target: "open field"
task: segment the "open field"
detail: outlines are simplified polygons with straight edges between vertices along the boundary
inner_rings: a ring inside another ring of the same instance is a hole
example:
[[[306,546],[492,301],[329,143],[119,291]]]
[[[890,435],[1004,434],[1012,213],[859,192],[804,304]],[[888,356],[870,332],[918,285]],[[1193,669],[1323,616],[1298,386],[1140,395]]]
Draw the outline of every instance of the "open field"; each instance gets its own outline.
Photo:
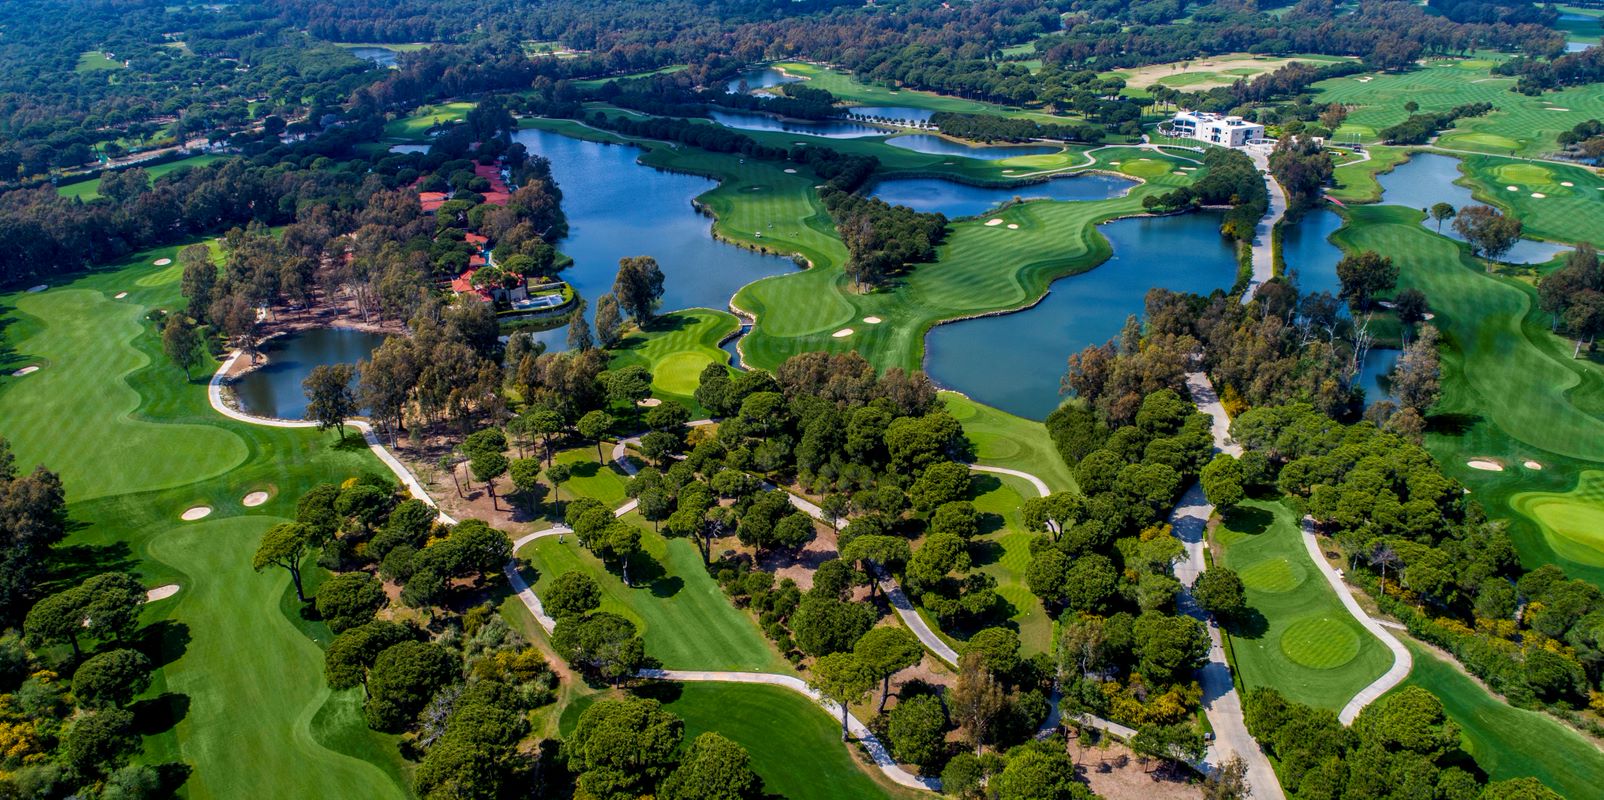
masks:
[[[772,65],[790,75],[806,78],[811,86],[829,91],[839,99],[849,104],[876,106],[905,106],[930,110],[972,114],[985,114],[1032,119],[1039,122],[1062,123],[1073,119],[1037,110],[996,104],[929,92],[864,83],[848,73],[815,64],[799,62],[780,62]]]
[[[80,53],[74,72],[83,73],[126,69],[122,62],[110,59],[101,51],[92,50]]]
[[[1223,552],[1222,563],[1239,574],[1247,589],[1248,618],[1229,626],[1239,678],[1247,687],[1272,686],[1294,701],[1338,711],[1360,690],[1382,675],[1392,664],[1392,654],[1350,614],[1310,560],[1293,512],[1281,503],[1250,500],[1225,515],[1212,536]]]
[[[396,119],[386,124],[384,134],[387,139],[422,140],[427,132],[436,125],[463,120],[467,112],[473,108],[475,104],[468,102],[453,102],[423,107],[411,116]]]
[[[176,247],[141,253],[122,268],[94,273],[43,293],[5,296],[4,363],[43,363],[42,370],[22,378],[0,377],[0,434],[12,439],[20,465],[43,463],[62,474],[74,524],[55,580],[63,585],[107,569],[131,570],[148,586],[178,582],[181,592],[147,610],[151,654],[159,669],[147,697],[173,712],[177,724],[146,737],[147,761],[182,759],[195,767],[185,789],[189,797],[290,796],[406,797],[410,781],[391,737],[370,733],[360,717],[358,692],[331,693],[324,684],[319,639],[327,639],[326,627],[298,619],[288,576],[281,570],[256,575],[249,564],[262,531],[293,516],[297,499],[315,483],[344,479],[380,466],[358,439],[339,447],[334,433],[250,426],[219,417],[208,407],[204,378],[215,365],[202,366],[189,384],[160,352],[159,336],[141,318],[146,310],[178,302],[177,273],[150,264],[157,257],[172,257]],[[204,504],[216,509],[204,522],[179,521],[183,509]],[[247,510],[240,505],[243,494],[257,489],[272,494],[266,505]]]
[[[153,180],[180,169],[203,166],[221,160],[226,157],[212,154],[202,154],[151,166],[142,166]],[[100,177],[60,187],[57,192],[64,197],[76,197],[85,201],[99,198]]]
[[[1040,478],[1054,491],[1073,491],[1078,489],[1070,470],[1061,457],[1042,423],[1015,416],[976,402],[956,392],[942,392],[941,397],[946,408],[960,423],[965,434],[974,445],[976,463],[1016,469],[1033,474]]]
[[[1110,72],[1107,76],[1124,78],[1127,85],[1125,94],[1133,96],[1146,96],[1145,90],[1155,84],[1188,91],[1199,91],[1233,84],[1236,80],[1248,79],[1274,71],[1295,62],[1322,64],[1348,60],[1340,57],[1316,55],[1281,57],[1266,56],[1247,53],[1234,53],[1191,60],[1159,64]]]
[[[1604,773],[1604,753],[1574,730],[1542,713],[1514,708],[1491,694],[1467,676],[1406,636],[1402,639],[1414,655],[1414,669],[1401,687],[1418,686],[1426,689],[1442,700],[1447,715],[1461,726],[1462,746],[1495,781],[1532,775],[1571,799],[1597,795],[1598,776]]]
[[[680,402],[692,410],[695,415],[706,416],[693,397],[699,384],[700,374],[708,364],[727,363],[729,355],[718,346],[721,340],[739,329],[739,321],[730,313],[705,309],[693,309],[662,315],[645,332],[638,329],[626,336],[614,350],[613,368],[634,365],[644,366],[653,376],[653,394],[660,399]]]
[[[641,528],[642,553],[632,561],[631,576],[634,586],[626,586],[572,536],[540,538],[524,547],[519,554],[531,568],[524,571],[537,595],[543,595],[552,580],[568,571],[581,571],[591,575],[603,589],[602,609],[625,617],[636,623],[645,642],[647,655],[660,660],[665,668],[772,672],[790,674],[794,671],[768,641],[750,616],[734,607],[704,567],[696,544],[684,539],[670,540],[658,535],[636,514],[624,518]]]

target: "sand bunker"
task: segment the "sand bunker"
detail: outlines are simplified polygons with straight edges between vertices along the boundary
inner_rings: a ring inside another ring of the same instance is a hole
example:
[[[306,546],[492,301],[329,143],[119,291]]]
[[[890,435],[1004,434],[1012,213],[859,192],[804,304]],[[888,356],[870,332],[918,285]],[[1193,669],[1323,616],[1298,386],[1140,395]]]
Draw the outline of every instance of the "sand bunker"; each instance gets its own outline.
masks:
[[[45,284],[39,284],[41,285],[36,285],[26,290],[29,293],[37,293],[45,291],[49,286]]]
[[[124,291],[119,293],[114,296],[114,299],[122,299],[128,296],[128,292]]]
[[[1011,230],[1018,230],[1020,225],[1016,224],[1008,224],[1006,227]]]
[[[995,218],[988,220],[985,224],[987,227],[992,227],[1004,224],[1004,220],[1000,218]]]
[[[1477,470],[1500,472],[1505,468],[1499,463],[1495,461],[1483,459],[1473,459],[1467,461],[1467,465]]]
[[[1543,193],[1535,192],[1531,194],[1531,198],[1539,199],[1543,199],[1547,196]]]
[[[1544,468],[1540,463],[1530,459],[1523,461],[1523,466],[1531,470],[1540,470]]]
[[[186,510],[181,516],[181,520],[192,521],[206,517],[212,512],[212,508],[208,506],[197,506]]]
[[[850,328],[844,328],[837,331],[831,335],[835,338],[844,338],[853,334],[854,330]]]
[[[797,170],[793,168],[787,168],[783,171],[787,174],[796,174]]]
[[[883,320],[876,316],[863,317],[863,322],[870,324],[880,324]]]
[[[637,404],[641,407],[649,408],[661,405],[662,401],[657,398],[646,398],[639,401]]]
[[[1569,181],[1564,181],[1559,184],[1563,187],[1568,187],[1566,188],[1574,187],[1574,183]]]
[[[31,366],[24,367],[17,370],[11,374],[15,377],[21,377],[30,374],[39,370],[39,366],[35,365],[29,365]]]
[[[154,265],[159,266],[169,266],[172,262],[172,258],[161,258],[154,261]]]
[[[1567,112],[1571,110],[1568,108],[1558,107],[1548,107],[1544,110],[1562,112]]]
[[[257,491],[247,494],[242,500],[242,505],[246,507],[255,507],[263,505],[269,498],[269,494],[264,491]]]
[[[146,596],[146,602],[153,602],[165,599],[175,595],[180,589],[179,584],[168,584],[148,590]]]
[[[1520,190],[1518,186],[1510,185],[1505,187],[1507,191],[1515,192]]]

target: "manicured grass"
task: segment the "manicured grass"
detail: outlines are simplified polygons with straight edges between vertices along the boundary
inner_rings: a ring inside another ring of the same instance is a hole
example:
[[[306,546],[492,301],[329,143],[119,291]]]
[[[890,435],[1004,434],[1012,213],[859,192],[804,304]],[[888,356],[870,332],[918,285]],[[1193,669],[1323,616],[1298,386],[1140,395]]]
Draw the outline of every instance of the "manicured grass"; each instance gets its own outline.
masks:
[[[75,72],[82,73],[125,69],[124,63],[106,57],[102,51],[91,50],[81,53],[75,68]]]
[[[1054,491],[1078,490],[1077,484],[1042,423],[1015,416],[976,402],[956,392],[941,392],[941,398],[946,408],[960,423],[966,436],[974,444],[976,463],[1021,470],[1039,477]],[[1036,495],[1033,488],[1028,496]]]
[[[225,156],[203,154],[155,165],[142,167],[149,175],[152,180],[180,169],[203,166],[223,159]],[[99,191],[100,177],[60,187],[57,192],[62,196],[79,198],[86,201],[100,197]]]
[[[653,395],[662,400],[679,402],[692,409],[694,414],[706,416],[693,397],[700,380],[700,373],[708,364],[726,364],[730,356],[718,346],[722,340],[739,329],[739,321],[729,313],[705,309],[693,309],[662,315],[644,331],[637,329],[621,341],[613,350],[612,366],[616,368],[633,365],[643,366],[653,374]]]
[[[659,74],[673,73],[686,69],[686,65],[671,65],[666,67],[647,71],[607,77],[574,81],[573,83],[576,88],[583,90],[593,89],[613,80],[625,80],[652,76]]]
[[[1526,516],[1539,526],[1552,547],[1569,559],[1604,568],[1604,472],[1588,470],[1582,472],[1574,489],[1566,492],[1527,492],[1514,495],[1510,498],[1510,507]]]
[[[1604,179],[1595,171],[1584,167],[1521,161],[1495,156],[1469,156],[1462,160],[1463,182],[1471,187],[1476,198],[1496,205],[1522,221],[1526,236],[1566,242],[1604,242]],[[1508,191],[1514,185],[1518,191]]]
[[[581,571],[594,577],[603,590],[602,610],[620,614],[636,623],[645,641],[647,654],[660,660],[665,668],[776,672],[790,674],[793,670],[771,645],[750,616],[734,607],[706,570],[696,544],[684,539],[669,540],[651,531],[651,525],[632,513],[625,519],[641,527],[643,552],[631,563],[632,586],[627,586],[572,536],[541,538],[524,547],[519,554],[537,574],[530,584],[542,596],[553,579],[566,572]]]
[[[1270,686],[1295,701],[1339,711],[1358,691],[1382,675],[1393,661],[1390,652],[1351,616],[1310,559],[1292,511],[1280,503],[1249,500],[1225,516],[1213,539],[1223,551],[1222,564],[1239,573],[1247,589],[1248,615],[1229,626],[1239,678],[1247,687]]]
[[[560,485],[563,500],[579,497],[586,497],[598,500],[609,507],[615,507],[625,502],[627,476],[610,461],[604,464],[597,462],[597,451],[595,445],[586,445],[557,453],[555,462],[569,465],[572,469],[571,477]],[[610,458],[611,453],[611,443],[603,443],[603,453]]]
[[[987,114],[1034,119],[1041,122],[1064,122],[1072,118],[1050,114],[1044,111],[996,104],[929,92],[863,83],[848,73],[815,64],[799,62],[784,62],[773,65],[787,73],[807,79],[809,86],[827,90],[844,102],[856,105],[883,106],[905,106],[940,111],[971,114]]]
[[[1442,701],[1447,715],[1461,726],[1462,746],[1494,781],[1532,776],[1569,798],[1595,797],[1604,768],[1604,753],[1574,730],[1542,713],[1514,708],[1489,693],[1456,668],[1406,637],[1404,641],[1414,655],[1414,668],[1403,686],[1417,686],[1427,689]]]
[[[1376,176],[1388,172],[1408,159],[1409,151],[1403,148],[1370,145],[1367,149],[1370,158],[1362,161],[1349,161],[1336,167],[1334,171],[1334,186],[1327,190],[1328,195],[1342,202],[1378,202],[1381,198],[1382,192]]]
[[[1031,561],[1030,542],[1041,535],[1027,530],[1019,513],[1026,497],[1037,495],[1028,482],[1009,476],[976,473],[972,477],[971,500],[989,522],[971,544],[970,553],[974,565],[997,580],[996,592],[1009,604],[1008,624],[1019,632],[1023,654],[1049,653],[1052,649],[1053,621],[1038,598],[1030,592],[1024,577]],[[934,624],[933,616],[925,615]]]
[[[462,121],[475,104],[470,102],[453,102],[424,107],[411,116],[400,118],[387,123],[385,127],[385,138],[392,139],[422,140],[430,129],[437,125]]]
[[[158,670],[147,696],[180,711],[176,725],[146,737],[147,761],[182,760],[195,768],[185,789],[189,797],[292,796],[406,796],[410,783],[393,738],[372,733],[350,709],[361,700],[352,693],[330,694],[322,678],[322,654],[313,637],[327,638],[324,626],[285,615],[296,604],[282,569],[256,575],[249,564],[262,530],[294,516],[295,503],[315,482],[338,481],[381,466],[357,439],[339,447],[334,433],[260,427],[229,421],[209,409],[203,378],[216,365],[205,365],[190,383],[161,353],[158,334],[142,317],[146,309],[178,303],[177,282],[151,260],[174,255],[175,247],[139,254],[124,268],[87,275],[43,293],[5,296],[7,368],[0,379],[0,434],[12,440],[20,465],[45,464],[62,474],[74,525],[52,586],[71,584],[89,574],[112,569],[132,570],[146,586],[180,583],[181,593],[146,610]],[[256,488],[273,493],[267,505],[245,510],[240,498]],[[215,509],[203,522],[180,522],[182,510],[201,503]],[[47,367],[24,378],[9,378],[13,364],[39,361]]]

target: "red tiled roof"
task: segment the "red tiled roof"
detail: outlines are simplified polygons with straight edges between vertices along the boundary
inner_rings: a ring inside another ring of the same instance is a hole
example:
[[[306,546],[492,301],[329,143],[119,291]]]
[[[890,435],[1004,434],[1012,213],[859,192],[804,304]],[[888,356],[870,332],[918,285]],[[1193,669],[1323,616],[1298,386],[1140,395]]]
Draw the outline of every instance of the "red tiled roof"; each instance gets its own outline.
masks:
[[[485,204],[503,206],[508,204],[510,197],[509,193],[502,191],[491,191],[483,194]]]
[[[469,263],[470,269],[475,269],[486,265],[486,259],[481,255],[475,254],[470,256]]]
[[[488,243],[487,237],[474,233],[467,233],[464,240],[470,244],[482,246]]]

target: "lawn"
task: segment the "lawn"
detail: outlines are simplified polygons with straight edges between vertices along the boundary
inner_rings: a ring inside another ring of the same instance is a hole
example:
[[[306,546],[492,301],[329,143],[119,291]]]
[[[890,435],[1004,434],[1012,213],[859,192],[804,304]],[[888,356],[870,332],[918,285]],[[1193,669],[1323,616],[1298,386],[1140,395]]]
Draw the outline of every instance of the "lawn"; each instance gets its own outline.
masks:
[[[612,368],[639,364],[653,374],[653,395],[661,400],[684,403],[698,418],[707,416],[693,397],[702,371],[709,364],[729,362],[729,355],[718,346],[721,341],[738,330],[740,323],[734,316],[725,312],[705,309],[693,309],[661,315],[644,331],[637,329],[622,340],[613,350]]]
[[[1604,753],[1574,730],[1542,713],[1514,708],[1492,695],[1465,674],[1405,636],[1404,641],[1414,655],[1414,668],[1403,686],[1419,686],[1433,693],[1443,702],[1447,715],[1461,726],[1462,746],[1494,781],[1532,775],[1569,798],[1597,797],[1600,776],[1604,774]]]
[[[1025,497],[1037,496],[1033,488],[1027,481],[1009,476],[978,473],[972,475],[971,499],[984,517],[981,534],[971,542],[970,553],[974,566],[997,579],[997,592],[1009,605],[1008,625],[1019,632],[1023,654],[1051,653],[1052,649],[1053,621],[1038,598],[1030,592],[1025,580],[1025,575],[1031,561],[1030,542],[1043,534],[1027,531],[1020,514]]]
[[[1604,179],[1596,172],[1585,167],[1521,161],[1498,156],[1469,156],[1462,159],[1463,183],[1470,186],[1476,199],[1495,204],[1522,221],[1525,236],[1565,242],[1604,242]]]
[[[420,141],[425,139],[428,131],[438,125],[459,122],[465,118],[467,112],[473,108],[475,104],[470,102],[452,102],[422,107],[415,113],[409,116],[393,120],[386,124],[384,134],[387,139]]]
[[[1310,558],[1293,512],[1281,503],[1249,500],[1225,516],[1212,537],[1223,554],[1221,563],[1238,573],[1247,589],[1248,615],[1229,626],[1239,679],[1248,687],[1265,686],[1275,688],[1294,701],[1338,711],[1360,690],[1381,676],[1392,665],[1392,654],[1351,616]]]
[[[626,498],[627,476],[609,460],[605,465],[597,461],[597,448],[593,445],[584,445],[560,452],[555,457],[555,462],[569,465],[572,470],[570,478],[564,481],[560,487],[562,499],[567,500],[577,497],[588,497],[599,501],[611,508],[622,504]],[[603,443],[603,452],[610,458],[610,444]]]
[[[125,69],[125,65],[121,62],[107,58],[103,52],[95,50],[80,53],[74,72],[85,73]]]
[[[212,154],[198,155],[150,166],[142,166],[152,180],[180,169],[203,166],[221,160],[226,157]],[[99,198],[100,176],[93,179],[63,186],[58,189],[59,195],[67,197],[76,197],[85,201]]]
[[[632,586],[627,586],[573,537],[545,537],[528,544],[518,553],[528,566],[524,572],[539,597],[559,574],[577,570],[594,576],[603,591],[602,610],[619,614],[635,622],[645,642],[647,654],[661,661],[665,668],[772,672],[790,674],[794,671],[772,646],[751,617],[734,606],[706,570],[696,544],[684,539],[669,540],[651,531],[651,525],[632,513],[624,519],[642,528],[642,552],[631,563]]]
[[[1604,568],[1604,472],[1589,468],[1581,473],[1574,488],[1563,492],[1534,491],[1515,494],[1509,498],[1509,506],[1538,525],[1550,545],[1569,559]]]
[[[148,586],[179,583],[180,594],[148,608],[149,649],[159,667],[147,696],[178,720],[146,738],[147,761],[181,760],[195,767],[185,790],[189,797],[290,796],[406,797],[410,783],[392,737],[371,733],[352,710],[361,699],[351,692],[331,694],[324,683],[318,638],[327,638],[326,628],[289,617],[295,604],[284,571],[255,574],[249,564],[262,530],[293,516],[296,500],[316,482],[338,481],[381,466],[360,443],[338,447],[333,433],[249,426],[217,416],[207,404],[203,369],[188,383],[161,353],[158,335],[142,318],[146,310],[178,302],[176,275],[150,262],[174,255],[175,247],[136,255],[122,268],[90,274],[42,293],[2,296],[6,371],[0,381],[0,434],[12,440],[20,465],[44,463],[62,475],[74,524],[54,582],[64,586],[110,568],[132,571]],[[206,520],[181,523],[180,512],[200,503],[216,509]],[[246,510],[241,496],[259,488],[273,493],[267,505]],[[43,370],[19,379],[9,374],[20,363],[43,363]]]
[[[1078,488],[1069,468],[1065,464],[1042,423],[1016,416],[973,401],[957,392],[942,392],[941,397],[946,408],[960,423],[966,436],[974,444],[976,463],[1025,471],[1041,479],[1054,491],[1074,491]]]

